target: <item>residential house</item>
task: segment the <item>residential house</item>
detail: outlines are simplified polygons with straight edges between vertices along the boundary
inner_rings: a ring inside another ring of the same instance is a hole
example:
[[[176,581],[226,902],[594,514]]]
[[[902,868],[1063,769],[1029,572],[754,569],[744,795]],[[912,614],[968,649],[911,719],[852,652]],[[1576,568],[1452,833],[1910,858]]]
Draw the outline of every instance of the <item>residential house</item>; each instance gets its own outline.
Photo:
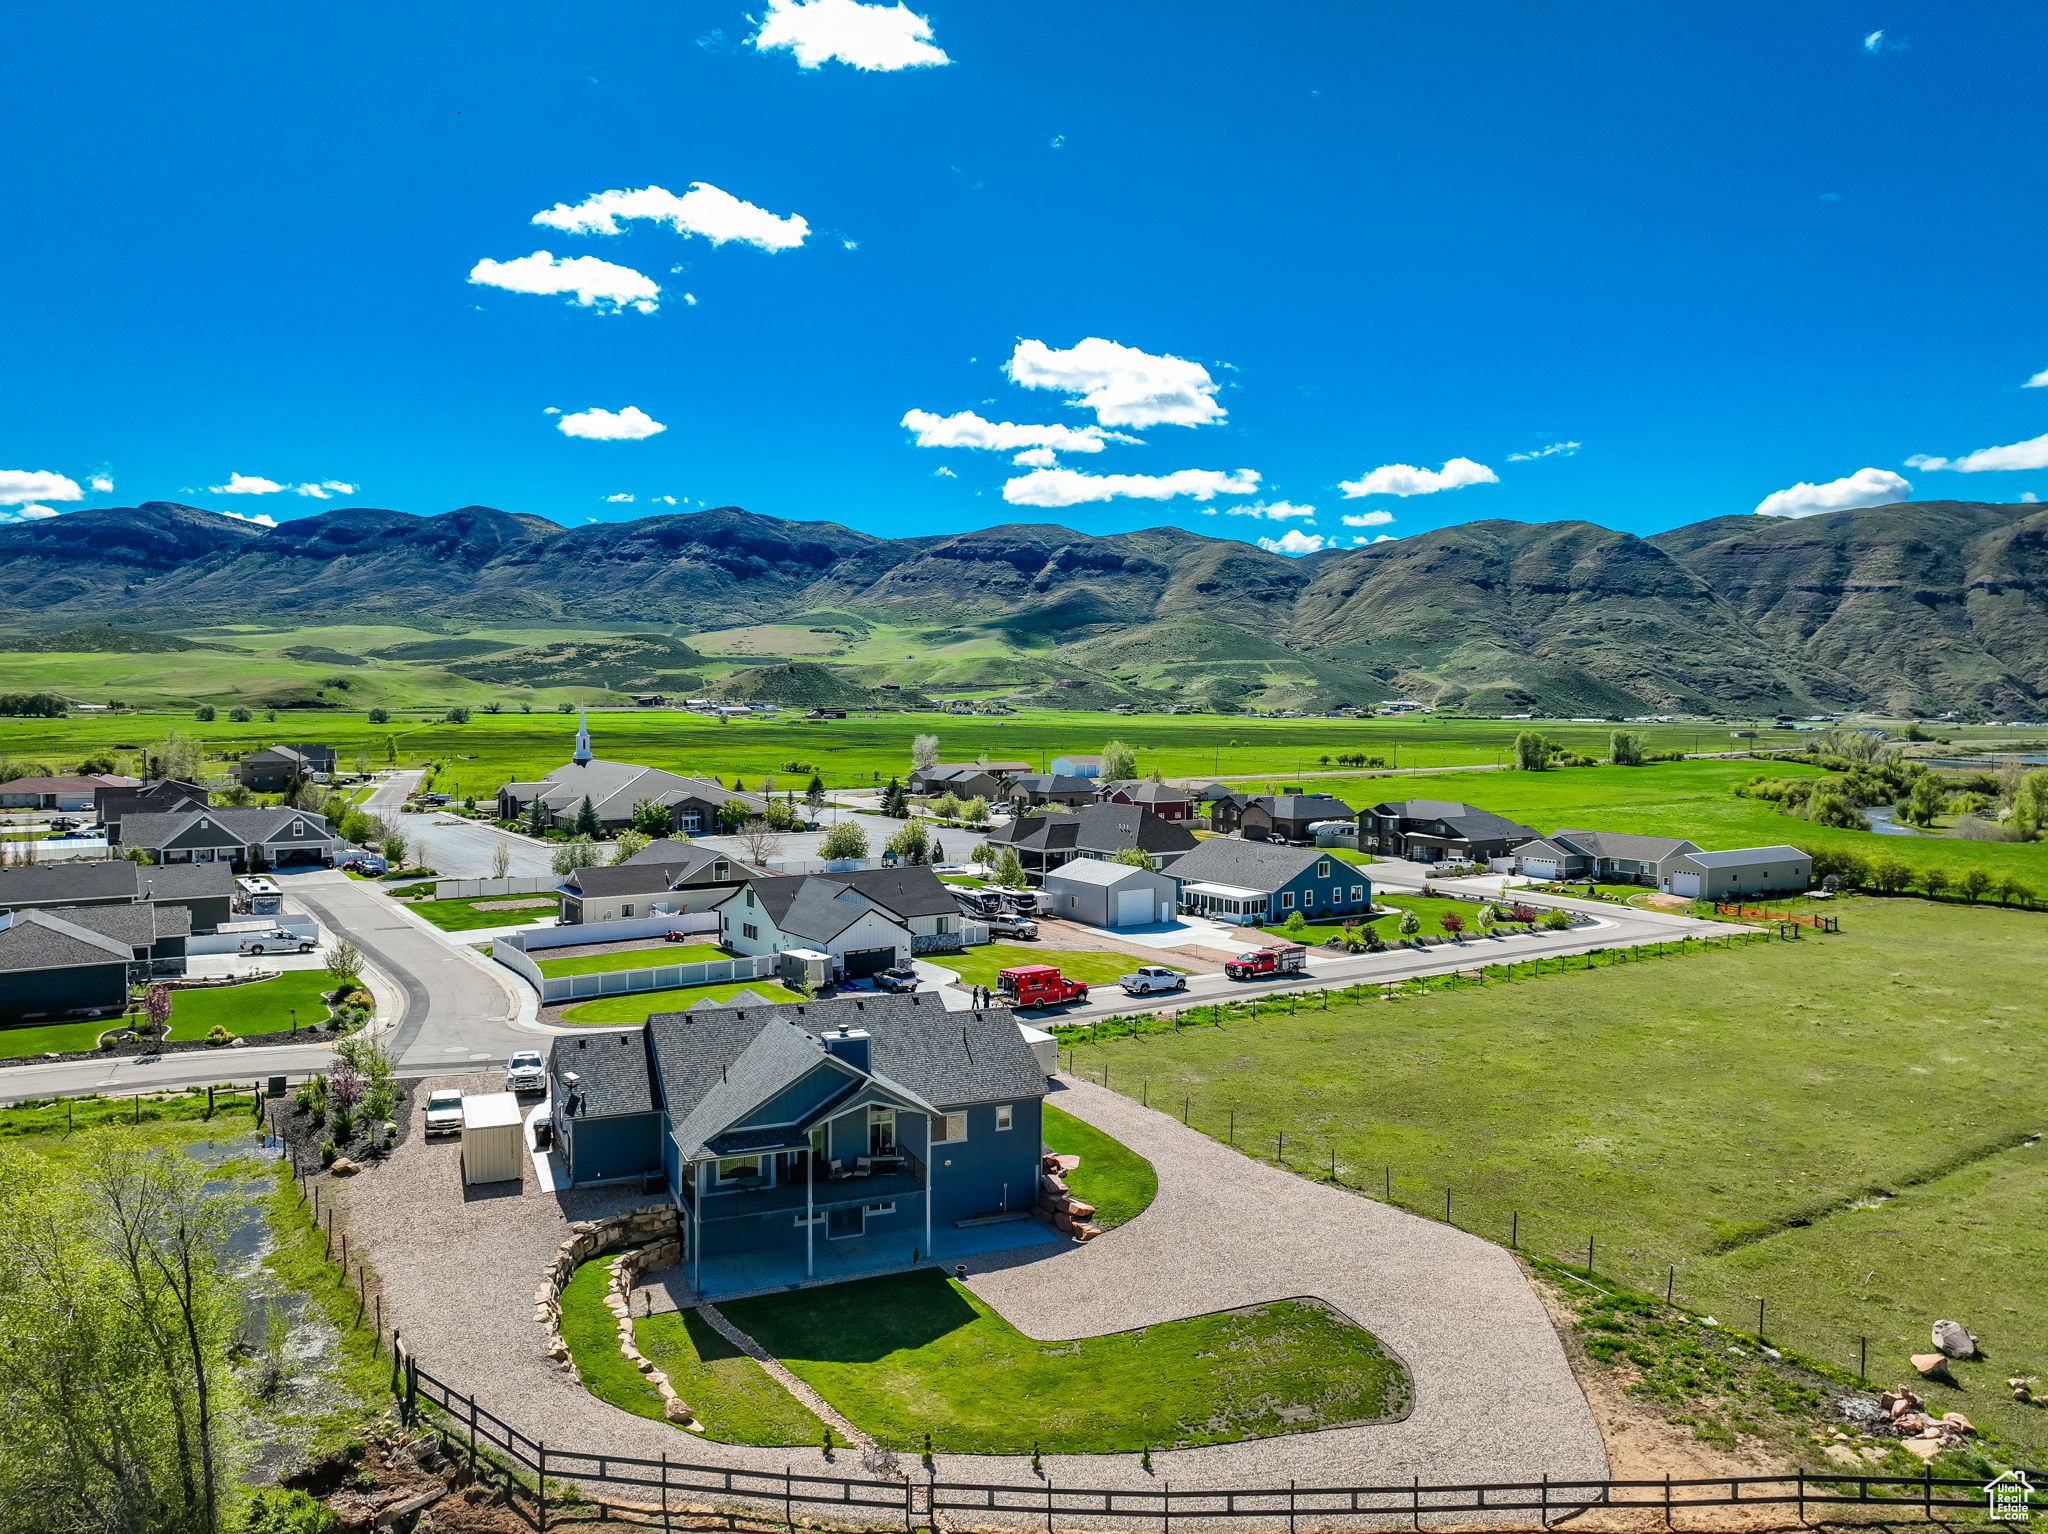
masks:
[[[1210,801],[1210,825],[1216,831],[1252,839],[1308,844],[1316,838],[1312,826],[1321,821],[1350,821],[1352,811],[1343,801],[1325,793],[1268,795],[1231,794]]]
[[[1132,805],[1140,807],[1164,820],[1179,822],[1195,818],[1195,797],[1190,791],[1155,780],[1140,779],[1100,782],[1094,785],[1097,802]]]
[[[142,903],[129,905],[59,906],[0,912],[0,1020],[0,1024],[77,1013],[117,1012],[126,1007],[130,986],[160,974],[183,974],[190,913],[181,907]],[[5,1033],[0,1031],[0,1052],[5,1052]]]
[[[1561,828],[1544,837],[1515,847],[1516,872],[1529,877],[1547,879],[1592,879],[1603,882],[1658,885],[1661,865],[1676,854],[1701,850],[1695,842],[1680,838]]]
[[[1372,909],[1372,884],[1364,869],[1336,858],[1329,850],[1286,846],[1276,842],[1215,837],[1206,840],[1174,865],[1173,873],[1181,881],[1180,904],[1183,912],[1229,923],[1262,925],[1280,922],[1296,911],[1313,918],[1363,913]]]
[[[1010,779],[1010,773],[996,771],[979,764],[938,764],[931,767],[913,770],[906,783],[907,791],[916,796],[935,796],[949,793],[958,798],[980,797],[992,801],[1006,797],[1006,785]]]
[[[158,864],[225,863],[241,874],[295,866],[331,866],[347,846],[322,815],[283,807],[230,808],[193,808],[125,815],[122,822],[123,847],[142,850]]]
[[[336,769],[337,749],[330,745],[300,743],[269,746],[244,754],[232,769],[237,781],[253,792],[288,792],[319,775],[331,775]]]
[[[783,875],[752,881],[719,903],[720,943],[735,954],[755,955],[802,951],[828,955],[834,980],[857,980],[910,961],[914,938],[908,927],[857,889],[820,875]]]
[[[1462,802],[1417,799],[1382,802],[1357,811],[1360,850],[1381,856],[1430,863],[1448,861],[1481,863],[1510,857],[1515,848],[1539,836],[1532,828]]]
[[[1048,916],[1111,929],[1173,921],[1178,902],[1181,882],[1175,874],[1097,859],[1074,859],[1047,873],[1042,884],[1041,910]]]
[[[548,772],[542,780],[506,783],[496,791],[496,812],[500,819],[527,820],[535,800],[541,803],[547,827],[573,826],[587,798],[603,831],[612,833],[631,826],[637,806],[646,801],[664,809],[672,829],[687,835],[716,831],[720,806],[737,802],[749,815],[762,813],[767,803],[761,795],[726,789],[714,779],[692,778],[641,765],[595,759],[586,722],[581,716],[570,763]]]
[[[63,776],[23,776],[0,784],[0,808],[25,808],[70,812],[91,811],[94,807],[96,793],[108,789],[135,788],[142,780],[113,774],[84,774]]]
[[[682,1218],[690,1287],[711,1295],[790,1284],[849,1266],[871,1271],[963,1254],[989,1219],[1031,1210],[1037,1196],[1045,1074],[1007,1008],[948,1012],[940,996],[920,994],[659,1013],[641,1029],[612,1033],[584,1031],[555,1040],[549,1065],[555,1145],[574,1184],[663,1177]]]
[[[154,901],[161,905],[183,907],[189,914],[189,931],[208,934],[231,919],[237,890],[229,865],[220,863],[145,865],[121,859],[108,861],[79,861],[0,869],[0,911],[77,906],[123,905]]]
[[[986,928],[979,923],[963,920],[958,898],[928,865],[901,865],[862,870],[826,871],[809,876],[849,886],[912,934],[911,953],[957,952],[969,942],[986,941]]]
[[[654,843],[624,863],[589,867],[574,871],[556,888],[560,901],[559,921],[563,926],[654,915],[709,912],[749,880],[764,876],[766,871],[724,853],[684,842],[666,840]]]
[[[1797,846],[1777,845],[1717,851],[1685,851],[1669,856],[1659,866],[1658,888],[1667,893],[1694,898],[1715,900],[1805,891],[1812,882],[1812,858]]]
[[[1168,869],[1198,843],[1190,829],[1150,814],[1139,807],[1100,803],[1068,813],[1021,815],[990,833],[989,844],[999,852],[1004,845],[1014,849],[1028,877],[1037,884],[1047,872],[1077,858],[1114,859],[1118,853],[1135,847],[1146,852],[1155,868]]]
[[[108,787],[95,792],[93,806],[95,818],[106,826],[110,846],[119,846],[120,821],[129,813],[161,812],[187,806],[204,807],[212,803],[209,791],[200,785],[177,779],[160,779],[129,787]]]
[[[1076,808],[1096,803],[1095,783],[1090,779],[1049,774],[1026,773],[1011,779],[1004,791],[1004,796],[1013,809],[1020,812],[1055,805],[1067,808]]]
[[[1050,772],[1056,775],[1094,779],[1101,775],[1102,757],[1098,754],[1067,754],[1053,759],[1049,765]]]

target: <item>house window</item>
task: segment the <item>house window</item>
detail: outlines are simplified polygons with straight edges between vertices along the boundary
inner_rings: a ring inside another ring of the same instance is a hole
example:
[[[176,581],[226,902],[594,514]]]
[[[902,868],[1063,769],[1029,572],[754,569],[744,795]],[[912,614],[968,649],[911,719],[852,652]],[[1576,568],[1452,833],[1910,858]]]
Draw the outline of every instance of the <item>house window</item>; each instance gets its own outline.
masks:
[[[794,1215],[793,1225],[800,1228],[808,1224],[814,1224],[822,1222],[825,1218],[825,1213],[819,1210],[808,1215],[800,1211]]]
[[[952,930],[950,917],[941,915],[937,918],[935,929],[936,934],[948,934]]]
[[[1362,903],[1365,897],[1365,891],[1363,885],[1353,885],[1351,889],[1351,900],[1354,904]]]
[[[723,1185],[742,1180],[759,1179],[762,1172],[761,1157],[751,1156],[720,1159],[716,1165],[716,1184]]]
[[[1331,877],[1331,866],[1329,860],[1322,860],[1317,863],[1315,872],[1318,879]]]
[[[1014,1112],[1013,1105],[1007,1104],[1001,1104],[996,1107],[995,1114],[995,1127],[997,1131],[1010,1131],[1013,1127],[1013,1118]]]
[[[741,930],[744,938],[750,940],[759,940],[759,931],[757,925],[750,923],[744,923]]]
[[[871,1104],[868,1114],[868,1152],[870,1156],[895,1154],[895,1109]]]
[[[895,1202],[883,1202],[881,1203],[872,1203],[866,1206],[866,1214],[871,1215],[889,1214],[894,1212],[896,1207]]]
[[[965,1113],[946,1113],[938,1116],[934,1126],[937,1132],[933,1143],[940,1143],[965,1141],[967,1137],[967,1117]]]
[[[753,889],[750,885],[745,892],[746,903],[750,908],[756,905],[756,897]]]
[[[620,909],[622,918],[632,918],[635,914],[635,906],[631,903],[623,903]]]
[[[1294,891],[1283,891],[1280,897],[1282,909],[1292,909],[1297,901]]]
[[[714,882],[723,881],[728,877],[729,864],[722,859],[714,863],[712,871]]]

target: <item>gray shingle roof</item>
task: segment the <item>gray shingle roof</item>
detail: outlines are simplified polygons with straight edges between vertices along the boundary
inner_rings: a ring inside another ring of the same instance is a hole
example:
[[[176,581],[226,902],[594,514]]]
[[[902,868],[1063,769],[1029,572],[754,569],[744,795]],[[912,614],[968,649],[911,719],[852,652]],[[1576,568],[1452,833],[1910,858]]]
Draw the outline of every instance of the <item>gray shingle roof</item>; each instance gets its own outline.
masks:
[[[1774,844],[1765,846],[1714,851],[1699,851],[1683,854],[1689,861],[1706,868],[1742,867],[1760,863],[1804,859],[1811,856],[1801,849],[1787,844]]]
[[[1171,874],[1185,883],[1210,882],[1269,892],[1279,888],[1331,855],[1327,849],[1286,847],[1273,843],[1211,836],[1173,864]]]
[[[1285,819],[1336,818],[1348,818],[1352,813],[1349,806],[1342,801],[1326,794],[1296,794],[1289,795],[1260,796],[1255,801],[1275,817]]]
[[[573,1119],[654,1112],[656,1104],[651,1080],[643,1029],[635,1027],[616,1031],[589,1030],[555,1038],[550,1055],[550,1074],[563,1098],[564,1110]],[[572,1085],[563,1078],[571,1072],[579,1078]]]
[[[1029,773],[1017,775],[1010,780],[1011,789],[1044,794],[1093,794],[1097,788],[1095,780],[1081,777],[1050,774]]]
[[[947,887],[928,866],[904,866],[845,872],[824,871],[811,876],[851,886],[880,906],[884,911],[899,918],[958,914],[960,904]]]
[[[111,898],[135,899],[139,886],[138,865],[124,860],[97,862],[81,862],[0,869],[0,909],[31,905],[50,905]]]
[[[1151,852],[1183,852],[1196,846],[1197,838],[1183,825],[1165,820],[1136,805],[1094,804],[1066,814],[1019,817],[1006,828],[1009,834],[991,840],[1051,850],[1070,848],[1109,854],[1135,847]]]
[[[1547,840],[1565,843],[1571,848],[1591,857],[1628,859],[1654,863],[1679,852],[1697,850],[1697,844],[1682,838],[1570,828],[1559,828]]]
[[[227,808],[212,807],[127,815],[122,820],[122,844],[157,849],[176,840],[203,819],[219,830],[210,830],[201,838],[200,845],[245,846],[291,840],[320,843],[336,840],[332,829],[320,814],[279,807]],[[305,834],[295,838],[290,833],[294,824],[304,824]]]
[[[684,863],[640,863],[630,860],[624,864],[593,866],[577,870],[563,880],[566,887],[588,897],[660,893],[672,890],[704,866],[718,860],[719,855],[706,852],[698,861]],[[737,886],[753,876],[751,869],[734,859],[725,858],[731,866],[730,882]]]
[[[20,973],[62,968],[130,963],[136,945],[58,916],[45,909],[0,913],[0,972]],[[134,907],[114,906],[88,909],[107,911],[128,911]]]

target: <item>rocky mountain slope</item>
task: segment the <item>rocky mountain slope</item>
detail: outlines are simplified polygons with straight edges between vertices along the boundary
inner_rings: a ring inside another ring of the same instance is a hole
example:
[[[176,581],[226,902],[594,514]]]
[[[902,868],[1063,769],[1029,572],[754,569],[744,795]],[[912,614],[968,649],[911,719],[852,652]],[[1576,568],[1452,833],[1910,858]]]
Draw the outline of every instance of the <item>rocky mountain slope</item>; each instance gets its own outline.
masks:
[[[1173,527],[1095,537],[1054,525],[1016,524],[939,537],[883,539],[825,522],[790,522],[728,508],[571,528],[478,506],[429,517],[376,509],[335,509],[268,529],[191,506],[155,502],[0,527],[0,621],[30,633],[102,622],[162,630],[212,621],[425,621],[454,634],[467,622],[649,624],[686,632],[791,619],[829,609],[902,625],[933,625],[933,651],[890,668],[841,668],[850,683],[1016,688],[1051,700],[1174,699],[1215,705],[1364,703],[1407,695],[1487,713],[1960,708],[1997,715],[2032,712],[2048,692],[2048,509],[2028,504],[1912,503],[1789,521],[1734,515],[1644,538],[1583,523],[1477,522],[1296,560]],[[941,642],[966,633],[1001,639],[948,671]],[[648,656],[633,669],[674,674],[687,655]]]

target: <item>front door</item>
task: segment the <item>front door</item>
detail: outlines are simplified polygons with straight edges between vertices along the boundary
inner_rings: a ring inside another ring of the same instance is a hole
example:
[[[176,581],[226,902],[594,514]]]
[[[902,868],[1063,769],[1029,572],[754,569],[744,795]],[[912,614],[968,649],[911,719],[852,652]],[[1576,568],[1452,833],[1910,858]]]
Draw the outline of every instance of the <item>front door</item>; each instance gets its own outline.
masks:
[[[837,1239],[861,1236],[864,1232],[865,1205],[833,1208],[827,1212],[827,1235],[829,1239]]]

